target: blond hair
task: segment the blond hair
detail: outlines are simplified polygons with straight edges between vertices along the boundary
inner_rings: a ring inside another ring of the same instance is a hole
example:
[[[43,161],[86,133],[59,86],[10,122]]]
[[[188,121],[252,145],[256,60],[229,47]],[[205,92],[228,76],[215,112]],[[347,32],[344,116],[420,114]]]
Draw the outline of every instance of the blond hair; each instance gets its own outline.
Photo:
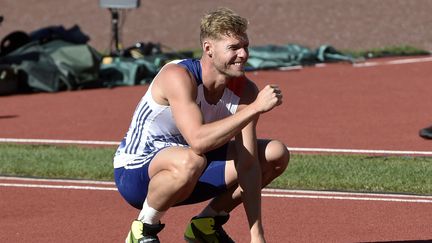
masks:
[[[227,8],[219,8],[214,11],[207,14],[202,18],[200,28],[200,41],[202,45],[204,39],[208,38],[213,39],[219,39],[223,35],[232,36],[230,35],[239,36],[246,34],[247,27],[248,23],[247,19],[240,16],[233,11]]]

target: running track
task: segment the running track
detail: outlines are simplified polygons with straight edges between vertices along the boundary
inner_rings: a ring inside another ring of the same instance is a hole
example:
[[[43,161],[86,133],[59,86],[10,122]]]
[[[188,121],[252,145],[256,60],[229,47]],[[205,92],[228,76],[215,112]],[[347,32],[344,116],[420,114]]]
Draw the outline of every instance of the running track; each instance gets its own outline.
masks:
[[[255,80],[261,88],[268,82],[279,84],[284,92],[285,98],[283,106],[262,117],[258,128],[259,136],[279,138],[296,152],[333,152],[338,151],[380,153],[428,154],[432,151],[431,141],[420,139],[417,134],[419,129],[432,123],[430,88],[432,62],[430,57],[398,60],[386,59],[375,60],[355,67],[348,64],[335,64],[292,71],[270,71],[249,73],[249,77]],[[263,205],[264,223],[268,242],[371,242],[424,241],[432,238],[432,198],[428,196],[418,197],[395,195],[342,194],[310,192],[263,191]],[[99,184],[84,182],[26,180],[15,178],[0,178],[0,242],[17,242],[21,241],[38,242],[122,242],[129,226],[130,221],[138,213],[122,200],[111,183]],[[119,141],[129,124],[129,120],[137,102],[145,90],[145,86],[66,92],[54,94],[37,94],[0,97],[0,139],[46,139],[90,141]],[[163,242],[180,242],[185,223],[202,205],[170,209],[164,220],[168,227],[160,234]],[[247,242],[249,238],[243,210],[240,208],[233,212],[232,217],[226,228],[238,242]]]

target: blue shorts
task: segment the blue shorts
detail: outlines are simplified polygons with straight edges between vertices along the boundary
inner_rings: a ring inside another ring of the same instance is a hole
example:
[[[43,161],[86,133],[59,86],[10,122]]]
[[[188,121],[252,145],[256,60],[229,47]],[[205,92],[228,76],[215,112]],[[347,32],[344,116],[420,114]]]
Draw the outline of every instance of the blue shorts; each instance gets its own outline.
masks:
[[[208,200],[226,191],[227,189],[225,182],[225,169],[228,145],[225,145],[217,149],[209,152],[205,154],[207,161],[207,166],[200,178],[195,188],[190,196],[185,200],[177,204],[176,206],[181,205],[192,204]],[[147,195],[150,178],[149,179],[148,169],[151,162],[149,162],[141,167],[133,169],[126,169],[123,167],[114,169],[114,174],[115,182],[119,192],[128,203],[137,209],[141,209]]]

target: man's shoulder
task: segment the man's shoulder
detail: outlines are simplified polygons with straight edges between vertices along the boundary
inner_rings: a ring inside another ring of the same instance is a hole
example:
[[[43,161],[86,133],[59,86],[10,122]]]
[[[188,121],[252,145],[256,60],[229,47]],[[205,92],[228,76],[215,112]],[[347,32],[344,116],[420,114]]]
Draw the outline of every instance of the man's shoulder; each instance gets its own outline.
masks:
[[[196,83],[191,73],[182,66],[176,63],[168,63],[163,67],[153,81],[152,84],[154,86],[153,90],[159,92],[160,96],[167,100],[172,96],[169,94],[174,94],[183,91],[187,92],[191,92],[196,89]]]
[[[181,78],[179,79],[186,78],[190,78],[190,74],[186,68],[185,70],[185,67],[177,62],[170,62],[166,64],[165,64],[156,77],[157,78],[161,77],[164,79],[168,78],[166,77],[173,78]]]

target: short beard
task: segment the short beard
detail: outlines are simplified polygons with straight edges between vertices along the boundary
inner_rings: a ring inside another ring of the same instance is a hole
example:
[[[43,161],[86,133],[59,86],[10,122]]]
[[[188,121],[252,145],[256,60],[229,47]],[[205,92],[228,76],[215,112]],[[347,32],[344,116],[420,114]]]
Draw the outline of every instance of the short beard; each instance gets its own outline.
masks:
[[[236,78],[241,77],[245,75],[245,70],[241,71],[241,74],[238,74],[237,70],[235,74],[228,72],[231,70],[228,67],[224,66],[221,68],[220,66],[216,65],[215,66],[216,70],[220,73],[228,77],[229,78]]]

